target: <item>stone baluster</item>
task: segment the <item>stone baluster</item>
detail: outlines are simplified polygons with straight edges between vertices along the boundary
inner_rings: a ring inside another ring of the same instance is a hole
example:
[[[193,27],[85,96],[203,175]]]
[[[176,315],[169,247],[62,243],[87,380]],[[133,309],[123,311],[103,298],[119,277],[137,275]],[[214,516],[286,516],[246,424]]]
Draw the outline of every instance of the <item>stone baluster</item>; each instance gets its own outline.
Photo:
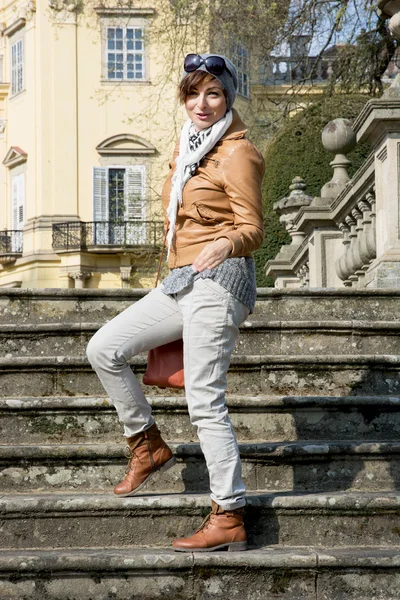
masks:
[[[362,268],[364,272],[368,269],[369,265],[376,256],[376,241],[374,242],[374,231],[371,239],[372,218],[371,217],[371,206],[368,201],[369,193],[364,200],[358,201],[358,207],[362,214],[362,234],[360,238],[360,252],[363,263]]]
[[[309,287],[310,280],[309,279],[309,264],[308,262],[303,265],[300,268],[296,273],[296,276],[299,278],[300,282],[300,288],[304,288]]]
[[[369,215],[371,222],[370,226],[367,233],[367,245],[369,260],[369,265],[373,262],[376,257],[377,251],[376,226],[376,214],[375,210],[376,202],[374,193],[371,192],[367,194],[366,199],[370,207],[371,207]]]
[[[346,257],[348,248],[350,244],[349,233],[349,228],[346,222],[342,221],[339,225],[339,228],[342,233],[343,237],[343,245],[344,249],[343,253],[337,261],[335,265],[337,274],[339,278],[343,281],[345,286],[349,286],[352,284],[347,279],[350,273],[347,268],[346,261]]]
[[[353,215],[351,214],[344,218],[350,230],[349,235],[350,244],[347,251],[346,256],[346,264],[349,272],[348,279],[352,285],[358,281],[358,277],[355,273],[357,269],[358,265],[357,254],[357,235],[356,228],[357,222]]]
[[[356,206],[351,212],[351,214],[355,221],[356,221],[355,230],[356,237],[352,248],[354,268],[354,274],[357,278],[359,284],[363,278],[365,274],[362,269],[364,262],[362,256],[362,245],[363,227],[362,223],[363,217],[363,213]]]

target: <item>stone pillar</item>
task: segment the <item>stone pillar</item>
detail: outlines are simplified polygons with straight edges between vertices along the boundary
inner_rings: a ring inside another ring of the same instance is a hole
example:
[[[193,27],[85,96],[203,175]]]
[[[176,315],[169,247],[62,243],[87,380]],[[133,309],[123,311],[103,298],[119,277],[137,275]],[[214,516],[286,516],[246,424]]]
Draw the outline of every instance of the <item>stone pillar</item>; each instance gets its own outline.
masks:
[[[330,164],[334,170],[333,179],[322,187],[321,194],[321,198],[335,198],[341,193],[350,179],[347,169],[351,163],[345,155],[353,150],[356,144],[356,136],[352,128],[350,120],[338,118],[328,123],[325,127],[322,133],[322,142],[326,150],[335,154],[335,158]]]
[[[131,286],[131,282],[132,266],[121,266],[120,269],[121,283],[121,287],[124,289],[129,289]]]
[[[356,121],[358,141],[371,144],[375,157],[375,204],[374,208],[376,223],[376,257],[365,274],[365,283],[367,287],[400,287],[400,131],[400,74],[398,74],[390,87],[379,100],[373,100],[369,102]],[[400,41],[400,0],[379,0],[378,7],[382,18],[390,18],[389,27],[395,38]]]
[[[274,277],[275,287],[279,288],[292,287],[300,287],[305,280],[297,274],[297,268],[293,262],[293,258],[301,246],[305,238],[305,234],[294,223],[296,217],[300,209],[310,205],[312,198],[305,193],[306,185],[302,178],[297,176],[293,179],[290,188],[291,192],[288,196],[277,202],[273,206],[274,211],[280,215],[280,221],[285,227],[291,237],[291,244],[282,246],[281,250],[274,260],[267,261],[266,268],[266,275]]]
[[[273,210],[280,215],[280,221],[285,227],[292,239],[291,242],[291,246],[300,246],[305,237],[304,233],[297,228],[294,223],[294,220],[300,208],[311,204],[312,198],[305,193],[306,186],[305,182],[301,177],[297,176],[292,181],[292,183],[289,188],[291,190],[290,195],[273,204]]]
[[[91,272],[83,271],[76,271],[68,273],[68,275],[74,282],[74,287],[77,289],[82,289],[86,287],[85,285],[85,281],[91,277],[92,273]]]

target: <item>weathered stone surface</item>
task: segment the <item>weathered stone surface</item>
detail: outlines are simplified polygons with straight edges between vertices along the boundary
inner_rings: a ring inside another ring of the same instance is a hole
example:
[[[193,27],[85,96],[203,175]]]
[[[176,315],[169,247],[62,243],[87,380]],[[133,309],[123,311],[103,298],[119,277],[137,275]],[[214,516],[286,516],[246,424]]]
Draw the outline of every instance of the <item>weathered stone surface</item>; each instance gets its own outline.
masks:
[[[45,597],[51,600],[88,600],[92,598],[108,600],[112,597],[122,600],[160,600],[169,597],[174,600],[224,600],[228,598],[263,600],[275,598],[282,600],[329,600],[362,599],[397,600],[398,568],[400,561],[400,549],[364,548],[344,548],[325,553],[324,549],[284,548],[277,546],[240,553],[185,554],[173,552],[169,549],[116,549],[58,550],[4,551],[0,556],[0,596],[4,598],[40,600]]]
[[[92,550],[68,552],[50,552],[23,554],[4,553],[0,558],[0,598],[40,600],[45,599],[64,600],[85,600],[118,598],[118,600],[130,600],[135,599],[156,600],[168,597],[178,600],[186,600],[192,597],[192,571],[193,559],[191,555],[179,556],[171,551],[145,550],[141,551],[127,550],[106,550]]]
[[[275,444],[249,444],[240,446],[244,482],[249,490],[270,492],[361,491],[399,490],[400,486],[400,443],[333,443],[299,442]],[[0,491],[8,493],[43,491],[110,491],[123,477],[126,461],[122,457],[122,446],[107,444],[19,446],[0,446]],[[199,444],[171,444],[171,448],[178,460],[177,464],[166,473],[160,473],[151,480],[143,493],[177,493],[209,492],[208,475]]]
[[[299,320],[312,321],[331,320],[360,320],[372,322],[377,319],[398,322],[400,317],[399,290],[357,290],[339,289],[333,290],[325,289],[321,290],[259,289],[258,294],[258,300],[254,313],[251,318],[258,319],[261,315],[270,320],[292,321]]]
[[[390,360],[377,360],[373,357],[357,357],[359,361],[351,359],[356,357],[337,357],[318,357],[298,356],[296,361],[292,363],[293,357],[288,357],[280,366],[277,362],[262,366],[262,376],[261,393],[266,394],[295,394],[314,395],[318,393],[335,396],[386,394],[398,395],[400,388],[400,372],[395,364],[391,364]],[[308,361],[315,359],[314,364]]]
[[[24,323],[28,321],[29,311],[29,296],[17,296],[13,294],[8,295],[0,295],[0,323]]]
[[[400,396],[356,396],[352,397],[306,396],[260,396],[228,396],[229,413],[239,440],[245,442],[275,442],[301,440],[363,440],[376,441],[400,438]],[[60,397],[42,398],[0,398],[0,438],[3,444],[14,444],[16,440],[23,440],[25,444],[61,442],[65,443],[122,442],[122,427],[110,400],[104,396],[94,397]],[[156,420],[166,440],[198,442],[196,431],[190,424],[185,396],[148,397]]]
[[[53,356],[68,355],[75,356],[84,355],[91,334],[85,334],[78,332],[65,335],[60,335],[40,332],[32,333],[17,334],[10,332],[5,334],[0,333],[0,356],[9,358],[13,357],[34,356]]]
[[[399,448],[400,420],[400,291],[314,290],[260,290],[255,312],[243,325],[228,377],[229,410],[241,444],[244,480],[259,495],[250,495],[246,518],[250,542],[256,549],[270,543],[270,548],[241,553],[183,555],[160,549],[176,537],[195,530],[209,509],[209,498],[200,492],[208,489],[207,473],[198,445],[195,430],[190,426],[184,393],[145,388],[164,436],[173,442],[179,464],[155,480],[141,496],[123,499],[113,497],[112,486],[122,477],[124,465],[121,423],[84,356],[87,341],[98,327],[143,296],[144,291],[60,290],[0,290],[0,440],[11,447],[0,447],[0,537],[3,545],[17,550],[0,552],[0,597],[20,599],[101,600],[139,598],[201,600],[236,598],[295,600],[397,600],[400,558],[399,497],[394,491],[400,486]],[[131,365],[141,380],[146,356],[138,356]],[[141,551],[137,546],[146,544],[160,547]],[[48,551],[26,550],[32,547],[53,549]]]
[[[319,574],[317,584],[317,600],[398,600],[399,596],[400,582],[400,575],[397,568],[382,573],[378,569],[374,569],[373,572],[365,572],[364,570],[348,572],[339,570],[326,573],[324,572]]]
[[[91,495],[36,494],[31,496],[21,495],[4,495],[0,500],[0,534],[5,548],[51,548],[141,546],[145,545],[158,547],[168,545],[173,538],[185,535],[197,528],[202,517],[208,511],[209,501],[208,496],[198,495],[137,496],[123,499],[101,494]],[[400,508],[400,496],[388,492],[384,494],[359,493],[305,494],[250,496],[246,515],[250,544],[256,547],[274,544],[286,546],[300,546],[308,544],[339,547],[354,546],[398,546],[400,542],[400,530],[398,523]],[[312,523],[312,541],[310,537],[310,523]]]
[[[400,389],[400,355],[342,355],[338,356],[310,355],[280,356],[258,355],[237,355],[232,358],[231,366],[228,375],[228,393],[253,396],[261,393],[269,395],[315,395],[322,392],[326,395],[353,395],[398,394]],[[104,391],[96,375],[84,357],[52,357],[0,358],[0,396],[46,396],[50,395],[73,396],[84,394],[90,396],[101,395]],[[140,381],[145,368],[145,357],[137,356],[132,361],[132,367]],[[174,395],[174,391],[143,387],[146,395]],[[36,378],[36,384],[32,386],[32,378]]]
[[[340,289],[332,290],[326,289],[302,290],[260,288],[258,292],[258,298],[255,311],[251,318],[257,318],[261,314],[269,320],[295,321],[300,320],[362,320],[371,322],[377,319],[398,322],[400,315],[399,290],[384,290],[380,289],[364,290]],[[100,324],[111,318],[145,295],[148,290],[130,290],[52,289],[38,290],[16,289],[2,289],[0,297],[0,323],[23,323],[58,322],[85,323],[96,322]]]
[[[233,354],[242,355],[248,354],[273,355],[316,354],[340,355],[345,351],[355,354],[400,354],[400,324],[387,321],[376,321],[372,323],[357,321],[264,321],[260,319],[256,321],[247,320],[241,328],[241,332]],[[100,327],[99,323],[83,323],[47,322],[45,323],[0,324],[0,356],[6,357],[71,356],[84,356],[88,342],[92,336]]]
[[[79,299],[75,297],[52,296],[50,294],[47,296],[32,296],[29,300],[29,323],[33,324],[66,322],[77,323],[81,322],[81,313]]]
[[[267,598],[283,600],[308,600],[314,596],[315,590],[315,576],[313,572],[307,571],[299,571],[293,572],[282,569],[272,570],[263,568],[255,569],[237,569],[218,567],[208,564],[201,567],[195,566],[194,572],[195,582],[195,593],[194,598],[204,599],[225,600],[228,593],[231,600],[242,600],[249,597],[253,600],[263,600]]]

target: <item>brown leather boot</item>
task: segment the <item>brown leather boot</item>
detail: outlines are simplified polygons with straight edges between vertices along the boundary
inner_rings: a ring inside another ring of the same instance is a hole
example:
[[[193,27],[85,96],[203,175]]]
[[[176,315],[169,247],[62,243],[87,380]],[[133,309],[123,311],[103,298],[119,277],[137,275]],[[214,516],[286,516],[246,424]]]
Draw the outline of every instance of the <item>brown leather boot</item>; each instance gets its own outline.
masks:
[[[247,550],[247,538],[243,520],[244,508],[228,511],[223,510],[219,505],[212,501],[212,511],[206,518],[199,529],[190,537],[174,540],[173,545],[174,550],[179,551],[213,551],[226,549],[231,552]]]
[[[145,485],[157,471],[164,471],[169,469],[175,464],[176,460],[171,450],[163,440],[155,423],[149,429],[127,438],[127,447],[129,460],[125,479],[114,488],[114,493],[118,496],[123,497],[132,496],[145,486]]]

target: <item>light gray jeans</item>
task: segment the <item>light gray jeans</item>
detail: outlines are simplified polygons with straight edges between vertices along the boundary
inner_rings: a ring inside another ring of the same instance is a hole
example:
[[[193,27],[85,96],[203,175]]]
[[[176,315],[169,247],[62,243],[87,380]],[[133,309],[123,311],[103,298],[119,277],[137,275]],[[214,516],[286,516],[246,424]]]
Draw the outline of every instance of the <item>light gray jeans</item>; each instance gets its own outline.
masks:
[[[174,295],[166,295],[158,287],[128,308],[101,328],[90,341],[87,348],[88,359],[110,397],[124,426],[124,436],[130,436],[147,429],[154,423],[150,407],[138,382],[129,365],[129,360],[137,354],[183,337],[184,349],[185,391],[191,423],[196,426],[202,451],[205,457],[210,479],[211,498],[225,510],[234,510],[245,505],[245,487],[242,481],[240,457],[236,437],[228,413],[225,400],[226,377],[239,326],[248,316],[250,310],[219,284],[210,279],[198,279],[193,285]]]

